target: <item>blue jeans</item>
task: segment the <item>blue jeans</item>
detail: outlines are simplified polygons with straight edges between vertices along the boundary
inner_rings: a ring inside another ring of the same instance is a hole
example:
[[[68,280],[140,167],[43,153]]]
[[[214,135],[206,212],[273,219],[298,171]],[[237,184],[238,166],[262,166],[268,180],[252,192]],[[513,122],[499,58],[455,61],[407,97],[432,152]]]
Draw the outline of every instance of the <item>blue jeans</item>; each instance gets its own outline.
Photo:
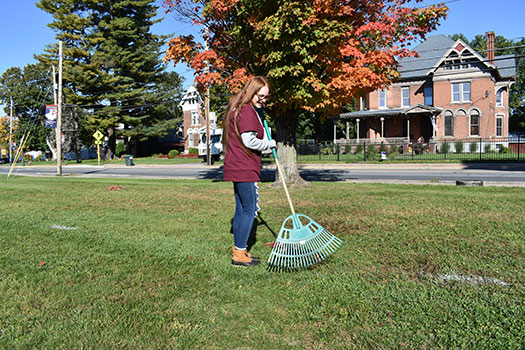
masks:
[[[256,214],[258,210],[258,189],[255,182],[233,182],[236,204],[235,215],[234,213],[233,223],[234,245],[240,249],[245,249],[251,232]]]

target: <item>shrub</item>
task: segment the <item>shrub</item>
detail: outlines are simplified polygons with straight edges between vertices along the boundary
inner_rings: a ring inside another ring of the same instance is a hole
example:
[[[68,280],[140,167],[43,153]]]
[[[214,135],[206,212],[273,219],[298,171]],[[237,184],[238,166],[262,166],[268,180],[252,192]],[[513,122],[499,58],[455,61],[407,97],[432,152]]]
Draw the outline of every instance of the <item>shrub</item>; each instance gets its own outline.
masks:
[[[470,153],[476,153],[478,150],[478,142],[474,141],[473,140],[470,144]]]
[[[190,148],[189,150],[189,154],[198,154],[198,148]]]
[[[440,151],[440,153],[449,153],[450,151],[450,144],[448,142],[444,142],[441,146]]]
[[[484,148],[484,152],[487,153],[492,153],[493,151],[491,145],[492,144],[485,144]]]
[[[321,154],[324,155],[331,155],[333,150],[333,146],[325,146],[327,147],[322,147],[321,150]]]
[[[502,146],[501,147],[499,151],[499,153],[506,154],[510,154],[514,153],[512,149],[508,147]]]
[[[116,156],[119,157],[124,153],[125,153],[125,145],[123,141],[121,141],[116,144]]]
[[[351,152],[351,146],[349,145],[345,145],[344,149],[345,153],[346,154],[352,153]]]
[[[358,144],[355,149],[355,152],[353,153],[357,154],[363,152],[363,146],[362,144]]]
[[[423,143],[417,143],[413,145],[414,152],[418,155],[423,153],[427,151],[429,146]]]
[[[379,156],[377,147],[373,146],[368,146],[366,150],[366,159],[369,160],[376,160]]]
[[[168,154],[169,157],[175,157],[179,155],[179,151],[175,149],[171,150],[170,150]]]
[[[456,141],[455,144],[455,153],[460,154],[458,153],[463,153],[464,148],[464,144],[463,141]]]

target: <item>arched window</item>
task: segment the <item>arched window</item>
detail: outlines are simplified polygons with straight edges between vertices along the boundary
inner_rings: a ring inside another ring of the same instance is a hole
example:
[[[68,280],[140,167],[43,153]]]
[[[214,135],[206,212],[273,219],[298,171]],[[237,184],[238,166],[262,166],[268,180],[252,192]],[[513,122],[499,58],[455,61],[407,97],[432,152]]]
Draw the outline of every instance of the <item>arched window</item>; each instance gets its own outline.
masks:
[[[474,109],[470,112],[470,136],[479,136],[480,134],[480,114],[478,110]]]
[[[504,90],[505,89],[501,88],[497,90],[496,95],[496,106],[498,107],[502,107],[504,105],[503,100],[504,94]]]
[[[454,120],[453,113],[448,110],[444,112],[444,136],[447,137],[453,137],[454,135]]]

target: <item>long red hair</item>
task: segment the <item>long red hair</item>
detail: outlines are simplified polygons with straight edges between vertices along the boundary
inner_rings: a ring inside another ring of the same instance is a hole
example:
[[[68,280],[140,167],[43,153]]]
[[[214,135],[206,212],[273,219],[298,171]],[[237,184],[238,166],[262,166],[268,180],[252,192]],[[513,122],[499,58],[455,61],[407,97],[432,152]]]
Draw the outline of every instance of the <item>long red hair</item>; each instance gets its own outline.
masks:
[[[246,104],[250,104],[254,97],[260,90],[263,87],[269,85],[265,77],[260,76],[256,76],[247,83],[240,92],[231,98],[228,104],[223,122],[223,135],[222,139],[223,143],[223,149],[225,153],[228,151],[230,132],[230,124],[232,117],[236,135],[239,140],[242,147],[248,154],[252,154],[245,146],[242,141],[237,125],[238,116],[241,108]]]

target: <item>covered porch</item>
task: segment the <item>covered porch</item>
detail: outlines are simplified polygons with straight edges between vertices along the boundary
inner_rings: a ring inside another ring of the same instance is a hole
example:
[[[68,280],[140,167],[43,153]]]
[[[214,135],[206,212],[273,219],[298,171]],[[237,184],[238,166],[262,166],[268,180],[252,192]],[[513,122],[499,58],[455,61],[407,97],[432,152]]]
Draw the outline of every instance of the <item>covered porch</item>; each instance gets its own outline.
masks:
[[[438,134],[437,118],[442,110],[441,108],[418,104],[413,106],[401,108],[376,110],[362,110],[354,112],[344,113],[334,117],[334,143],[354,145],[362,143],[393,144],[427,143],[436,138]],[[336,134],[335,121],[342,120],[346,122],[346,129],[345,138],[337,139]],[[350,138],[349,127],[350,123],[354,123],[356,132],[356,138]]]

